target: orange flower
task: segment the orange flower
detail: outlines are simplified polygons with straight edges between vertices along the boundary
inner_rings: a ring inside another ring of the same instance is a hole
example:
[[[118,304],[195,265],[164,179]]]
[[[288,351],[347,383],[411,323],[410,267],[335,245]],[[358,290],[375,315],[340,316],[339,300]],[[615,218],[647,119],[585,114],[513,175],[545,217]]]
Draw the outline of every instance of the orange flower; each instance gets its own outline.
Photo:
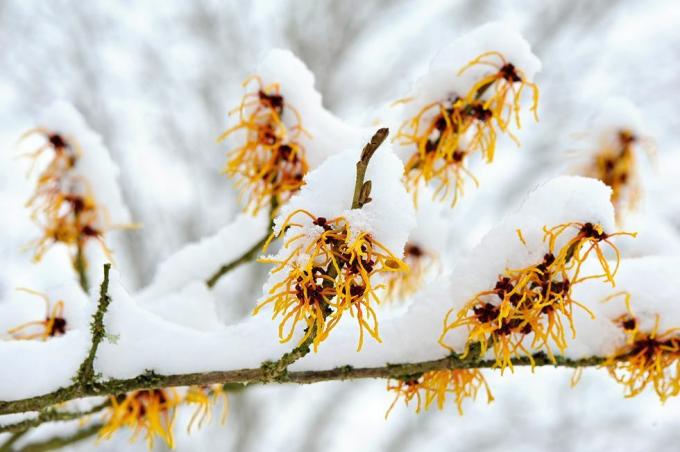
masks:
[[[359,325],[359,336],[358,351],[362,347],[365,331],[376,340],[380,341],[376,314],[373,305],[380,302],[375,292],[384,285],[373,285],[374,276],[385,273],[407,271],[407,266],[384,246],[368,233],[353,230],[345,218],[326,219],[300,209],[291,213],[281,226],[280,231],[300,229],[300,233],[291,235],[284,244],[283,257],[261,259],[260,262],[276,264],[271,273],[285,272],[284,277],[269,289],[268,297],[254,309],[256,315],[265,305],[274,304],[273,318],[282,317],[278,332],[282,343],[291,339],[299,322],[305,322],[306,328],[301,343],[314,334],[314,350],[324,340],[346,312],[356,319]],[[317,230],[313,235],[300,223],[294,223],[293,218],[299,214],[308,216]]]
[[[627,398],[633,397],[643,392],[648,385],[652,386],[662,402],[673,396],[680,394],[680,328],[672,328],[659,334],[659,318],[657,314],[652,331],[641,331],[639,321],[632,310],[629,293],[619,293],[612,296],[624,295],[628,313],[615,319],[615,323],[621,327],[627,336],[626,344],[615,351],[603,365],[617,382],[624,386],[624,393]]]
[[[142,390],[129,393],[120,401],[115,396],[110,396],[111,405],[108,409],[108,420],[99,433],[100,438],[109,439],[118,430],[124,426],[134,431],[131,442],[135,441],[140,433],[144,431],[149,449],[153,448],[155,437],[161,438],[170,448],[174,448],[173,426],[176,406],[182,401],[174,389],[155,389],[153,390]]]
[[[186,430],[190,433],[195,422],[200,430],[205,421],[209,422],[211,418],[214,406],[218,399],[222,399],[223,407],[220,419],[221,423],[225,424],[228,413],[228,400],[227,395],[224,391],[223,386],[218,384],[209,386],[193,386],[189,387],[183,401],[188,404],[193,404],[197,405],[196,409],[193,414]]]
[[[287,102],[281,92],[278,84],[263,86],[261,79],[255,75],[244,82],[245,87],[253,80],[257,81],[258,87],[257,91],[246,93],[238,107],[229,114],[239,113],[239,122],[219,136],[220,141],[238,131],[245,131],[244,142],[229,152],[229,159],[224,172],[230,177],[235,178],[241,197],[246,198],[246,211],[252,210],[255,215],[270,199],[280,205],[302,186],[304,176],[310,169],[300,139],[303,133],[309,135],[302,125],[299,112]],[[283,119],[287,112],[292,116],[293,125],[289,127]]]
[[[464,326],[469,330],[464,356],[469,353],[473,344],[479,344],[481,348],[480,355],[484,355],[489,347],[493,350],[496,361],[495,365],[502,370],[513,367],[512,358],[527,357],[534,364],[532,354],[525,343],[526,336],[534,335],[529,348],[543,350],[554,363],[555,358],[551,345],[555,345],[562,355],[566,349],[566,323],[574,338],[576,333],[573,323],[573,308],[579,307],[594,318],[590,310],[572,297],[573,286],[592,278],[602,278],[613,283],[619,263],[618,251],[614,269],[610,268],[599,246],[602,241],[617,250],[609,238],[619,235],[634,235],[621,232],[610,234],[605,233],[601,226],[590,223],[568,223],[548,229],[544,226],[545,238],[549,246],[549,252],[544,255],[542,262],[519,269],[508,269],[500,276],[492,289],[479,292],[459,310],[451,309],[446,316],[440,344],[449,350],[454,351],[444,340],[449,331]],[[592,250],[596,251],[603,273],[594,275],[580,276],[581,266]],[[558,238],[570,228],[577,228],[577,233],[557,250]]]
[[[519,142],[507,129],[514,115],[518,129],[520,125],[519,115],[521,94],[525,87],[531,88],[533,95],[532,111],[536,120],[539,94],[537,85],[527,79],[522,71],[509,62],[498,52],[485,52],[458,71],[459,77],[472,66],[481,65],[495,67],[497,71],[478,80],[466,94],[424,105],[415,116],[403,122],[394,138],[402,145],[415,147],[415,151],[405,164],[405,177],[408,188],[414,192],[414,201],[417,201],[417,191],[421,181],[428,183],[435,180],[438,185],[434,194],[435,198],[442,200],[452,197],[452,207],[463,193],[466,177],[478,185],[476,178],[466,167],[466,162],[472,154],[479,152],[488,163],[493,162],[498,131],[508,134],[514,141]],[[410,98],[400,102],[410,102]]]
[[[488,404],[494,400],[487,382],[479,369],[452,369],[426,372],[417,378],[389,380],[387,384],[387,389],[396,393],[395,398],[386,413],[386,419],[400,397],[408,407],[411,400],[416,399],[416,412],[420,412],[422,405],[427,410],[436,401],[438,409],[443,410],[448,394],[453,394],[459,414],[463,414],[462,404],[465,399],[475,400],[480,389],[485,388]]]
[[[67,322],[63,315],[64,305],[63,300],[59,300],[52,307],[48,296],[42,293],[25,288],[20,288],[19,290],[35,295],[43,299],[45,306],[46,312],[44,320],[34,321],[28,322],[11,329],[7,331],[14,339],[23,340],[30,340],[39,339],[44,341],[51,337],[59,336],[65,334],[67,326]]]

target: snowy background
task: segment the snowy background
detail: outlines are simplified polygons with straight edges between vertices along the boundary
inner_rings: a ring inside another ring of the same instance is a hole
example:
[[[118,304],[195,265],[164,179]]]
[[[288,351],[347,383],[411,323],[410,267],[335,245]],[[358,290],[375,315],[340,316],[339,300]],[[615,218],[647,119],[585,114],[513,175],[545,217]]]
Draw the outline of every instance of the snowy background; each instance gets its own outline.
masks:
[[[531,187],[567,169],[570,151],[579,150],[578,136],[588,131],[588,119],[608,95],[628,96],[642,112],[647,135],[656,139],[657,159],[652,177],[644,181],[644,214],[662,219],[672,232],[680,230],[680,116],[676,113],[680,86],[680,12],[672,2],[600,1],[523,2],[429,1],[329,1],[268,2],[76,2],[0,1],[0,231],[0,299],[7,299],[17,285],[45,289],[73,277],[61,254],[53,250],[40,268],[30,266],[30,255],[18,251],[31,233],[28,218],[16,200],[25,199],[30,190],[16,164],[14,143],[42,108],[58,98],[72,102],[101,136],[120,168],[124,200],[142,229],[118,235],[113,245],[125,285],[132,291],[150,284],[159,262],[183,245],[215,232],[235,217],[238,210],[231,183],[221,175],[226,149],[214,140],[225,128],[227,111],[241,99],[241,82],[271,47],[291,48],[313,71],[326,108],[354,124],[366,124],[379,117],[388,102],[405,94],[414,78],[422,73],[437,50],[460,34],[490,20],[503,19],[520,30],[544,64],[537,81],[541,88],[540,122],[523,128],[521,151],[506,141],[500,144],[499,157],[492,167],[475,169],[483,185],[479,191],[469,190],[450,218],[452,242],[440,244],[450,257],[466,251],[494,224],[517,205]],[[520,450],[671,450],[680,438],[680,400],[669,400],[663,407],[650,392],[626,401],[621,390],[603,371],[586,371],[579,387],[569,389],[570,370],[540,369],[533,374],[523,369],[501,378],[488,374],[497,402],[488,406],[481,402],[465,404],[466,415],[460,418],[453,407],[417,415],[400,405],[384,420],[391,398],[381,381],[253,388],[230,396],[230,419],[225,427],[215,423],[188,437],[178,428],[178,450]],[[225,297],[218,308],[222,321],[233,322],[248,314],[267,270],[254,263],[238,270],[222,283]],[[129,448],[125,431],[114,440],[98,444],[104,451]]]

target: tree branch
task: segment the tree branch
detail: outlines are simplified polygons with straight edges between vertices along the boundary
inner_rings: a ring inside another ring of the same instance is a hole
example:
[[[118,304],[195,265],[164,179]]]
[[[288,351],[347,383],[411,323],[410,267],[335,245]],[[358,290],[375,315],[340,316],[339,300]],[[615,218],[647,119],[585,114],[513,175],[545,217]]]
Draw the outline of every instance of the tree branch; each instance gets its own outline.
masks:
[[[108,295],[109,275],[111,264],[108,263],[104,265],[104,278],[100,287],[100,295],[96,312],[93,316],[90,327],[91,333],[91,345],[88,354],[80,366],[75,379],[77,384],[81,386],[93,386],[96,378],[94,371],[94,360],[99,346],[105,335],[105,329],[103,323],[104,316],[112,299]]]
[[[96,383],[94,387],[82,387],[74,385],[40,396],[13,401],[0,401],[0,415],[31,411],[37,411],[53,405],[84,397],[107,394],[114,395],[137,390],[198,385],[227,384],[240,385],[265,384],[273,382],[307,384],[326,381],[343,380],[399,378],[436,370],[452,369],[493,368],[496,361],[480,359],[475,353],[471,352],[463,359],[456,353],[442,359],[413,363],[390,364],[380,367],[358,368],[343,366],[328,370],[286,372],[285,378],[273,379],[264,367],[260,368],[167,375],[160,375],[153,372],[148,372],[132,379],[115,379]],[[608,358],[595,356],[576,360],[558,356],[553,363],[543,352],[532,356],[535,366],[571,367],[569,368],[596,366],[603,364]],[[532,365],[528,356],[511,360],[514,366]]]
[[[13,433],[23,433],[31,428],[36,427],[44,423],[58,421],[68,421],[82,418],[82,417],[97,413],[110,406],[110,400],[106,401],[87,410],[81,411],[60,411],[52,407],[48,407],[40,411],[39,416],[14,423],[0,426],[0,433],[10,432]]]

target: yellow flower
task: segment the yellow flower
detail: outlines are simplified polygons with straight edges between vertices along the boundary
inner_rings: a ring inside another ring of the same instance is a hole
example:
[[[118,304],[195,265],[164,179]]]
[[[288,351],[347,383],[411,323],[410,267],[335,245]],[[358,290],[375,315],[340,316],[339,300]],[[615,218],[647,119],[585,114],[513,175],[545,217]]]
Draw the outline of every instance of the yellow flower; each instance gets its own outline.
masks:
[[[193,414],[186,430],[190,433],[195,422],[200,430],[205,421],[209,422],[211,418],[215,403],[221,398],[223,405],[222,414],[220,418],[221,423],[225,424],[228,413],[228,399],[227,395],[224,391],[223,386],[218,384],[209,386],[193,386],[189,387],[183,401],[188,404],[193,404],[197,405],[196,409]]]
[[[51,337],[59,336],[65,334],[67,326],[67,322],[63,315],[64,305],[63,299],[58,301],[50,308],[51,303],[48,296],[39,292],[24,288],[20,288],[19,290],[35,295],[43,299],[45,304],[46,312],[44,320],[34,321],[28,322],[8,330],[8,332],[14,339],[21,340],[30,340],[39,339],[44,341]]]
[[[174,447],[173,427],[177,405],[182,401],[174,389],[155,389],[153,390],[142,390],[129,393],[120,401],[114,396],[110,396],[111,405],[107,410],[108,420],[99,433],[100,438],[109,439],[118,430],[124,426],[134,431],[131,442],[135,441],[143,430],[149,449],[153,448],[155,437],[162,439],[170,448]]]
[[[633,397],[644,391],[647,386],[652,386],[663,403],[670,397],[680,395],[680,328],[672,328],[662,333],[658,333],[660,316],[656,316],[654,327],[649,331],[641,331],[639,322],[631,308],[630,295],[626,292],[612,295],[611,298],[624,294],[628,313],[615,319],[615,323],[621,327],[627,336],[626,344],[615,351],[603,364],[615,380],[624,386],[624,393],[627,398]]]
[[[468,355],[473,344],[479,344],[482,356],[490,346],[496,359],[495,366],[502,370],[513,367],[512,358],[527,357],[533,366],[534,361],[525,341],[526,336],[534,335],[529,347],[533,350],[542,350],[555,363],[555,358],[551,345],[555,345],[562,355],[566,349],[566,323],[574,338],[576,333],[573,323],[573,308],[579,307],[594,318],[590,310],[572,297],[573,286],[591,278],[601,278],[614,283],[614,277],[618,269],[619,259],[618,251],[610,238],[619,235],[634,235],[629,233],[619,232],[612,234],[605,233],[601,226],[590,223],[568,223],[548,229],[544,226],[545,238],[549,246],[549,252],[544,255],[542,262],[519,269],[508,269],[500,276],[492,289],[479,292],[459,310],[452,309],[447,312],[439,344],[450,350],[454,350],[443,341],[448,332],[459,327],[467,327],[468,335],[464,356]],[[594,249],[604,273],[585,276],[580,275],[582,264]],[[616,250],[616,261],[614,269],[610,268],[600,248],[601,241]],[[570,228],[577,228],[576,234],[557,250],[558,238]]]
[[[414,201],[417,200],[417,191],[421,182],[436,181],[438,185],[434,193],[434,198],[442,200],[452,197],[452,206],[456,204],[464,189],[465,178],[469,178],[478,186],[478,181],[466,167],[466,162],[472,154],[479,152],[488,163],[493,162],[498,131],[508,134],[514,141],[519,142],[507,129],[514,115],[518,129],[520,125],[519,115],[521,94],[525,87],[532,89],[533,99],[531,109],[536,119],[539,93],[537,85],[527,79],[521,70],[508,61],[499,52],[486,52],[473,60],[459,71],[459,77],[472,66],[481,65],[495,67],[497,71],[480,78],[465,95],[455,96],[423,106],[415,116],[403,122],[394,138],[402,145],[415,147],[415,151],[405,164],[405,175],[407,186],[414,194]]]
[[[389,380],[387,384],[387,390],[397,393],[386,414],[386,419],[400,397],[408,407],[412,399],[416,399],[416,412],[420,411],[423,406],[427,410],[435,401],[439,410],[444,408],[447,396],[453,394],[459,415],[463,414],[462,404],[465,399],[475,400],[480,389],[485,388],[488,404],[494,400],[487,382],[479,369],[452,369],[426,372],[421,376],[417,378]]]
[[[292,231],[284,244],[284,256],[259,260],[263,262],[276,264],[271,274],[284,272],[283,278],[269,289],[268,296],[254,310],[255,315],[266,305],[273,304],[273,318],[280,317],[279,334],[281,342],[290,341],[299,322],[305,322],[306,328],[301,343],[313,335],[314,350],[324,340],[346,312],[356,319],[359,326],[359,336],[358,351],[363,346],[364,331],[380,342],[377,317],[373,305],[381,302],[375,293],[384,284],[372,285],[374,276],[385,273],[406,271],[408,266],[368,233],[353,230],[344,217],[329,219],[318,217],[307,211],[299,209],[291,213],[280,228],[279,234],[287,230]],[[313,238],[301,223],[292,222],[298,214],[308,216],[318,231]]]
[[[280,205],[302,186],[304,177],[309,168],[304,149],[300,141],[301,134],[309,134],[302,126],[300,113],[284,99],[278,84],[263,86],[261,79],[255,76],[247,79],[244,83],[245,87],[254,79],[258,84],[257,91],[246,93],[239,106],[229,113],[238,113],[239,122],[221,135],[218,140],[223,140],[235,132],[243,130],[245,134],[244,142],[229,152],[229,157],[225,172],[229,177],[235,178],[241,197],[245,198],[246,210],[255,213],[273,198]],[[290,112],[296,122],[291,126],[287,126],[283,119],[285,112]]]
[[[35,161],[47,151],[51,150],[49,163],[38,176],[34,193],[25,205],[31,210],[31,218],[42,231],[42,236],[29,244],[35,250],[33,258],[36,262],[40,261],[53,244],[60,243],[68,247],[71,251],[73,267],[82,275],[87,264],[83,251],[86,241],[95,240],[99,242],[105,254],[111,259],[111,253],[104,241],[103,235],[106,230],[117,228],[131,228],[135,225],[125,225],[115,226],[107,224],[108,215],[104,207],[97,204],[89,183],[85,178],[74,171],[82,152],[81,148],[72,137],[42,128],[37,128],[24,133],[23,138],[37,134],[44,138],[45,143],[27,155]]]

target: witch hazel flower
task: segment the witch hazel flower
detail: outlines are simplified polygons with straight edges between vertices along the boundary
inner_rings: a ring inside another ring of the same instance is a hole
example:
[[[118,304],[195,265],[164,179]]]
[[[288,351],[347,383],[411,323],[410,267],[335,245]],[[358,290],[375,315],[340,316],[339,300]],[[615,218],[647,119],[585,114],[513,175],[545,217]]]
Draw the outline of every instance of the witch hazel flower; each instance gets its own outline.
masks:
[[[461,307],[451,308],[445,318],[440,344],[449,350],[454,351],[447,341],[448,333],[463,327],[467,332],[463,357],[468,356],[473,349],[482,357],[491,349],[497,367],[502,370],[513,367],[513,359],[526,358],[534,366],[533,354],[543,352],[551,361],[556,362],[554,347],[564,356],[567,346],[568,331],[575,338],[574,309],[580,309],[594,319],[593,311],[573,296],[574,287],[590,280],[600,280],[614,286],[620,259],[616,246],[612,241],[613,237],[636,234],[624,232],[607,232],[601,223],[570,221],[552,226],[543,225],[540,229],[534,219],[533,226],[517,228],[514,240],[526,249],[528,257],[523,265],[517,267],[507,266],[487,288],[476,293]],[[542,190],[534,197],[536,206],[547,199],[543,195],[551,190]],[[614,257],[613,264],[606,259],[603,248],[610,248]],[[556,187],[568,179],[557,180],[551,184]],[[528,207],[524,210],[529,214],[534,208]],[[595,265],[584,266],[587,261]]]
[[[483,374],[479,369],[453,369],[426,372],[419,376],[407,377],[399,379],[388,380],[387,390],[395,393],[395,397],[386,414],[386,418],[399,400],[403,400],[407,406],[415,400],[415,410],[418,414],[422,409],[428,410],[435,402],[438,409],[442,410],[445,406],[447,397],[453,396],[459,415],[463,415],[463,402],[467,399],[475,400],[480,390],[485,390],[488,404],[493,402],[494,398]]]
[[[624,387],[624,395],[628,398],[633,397],[643,392],[646,388],[651,386],[663,403],[669,398],[680,394],[680,328],[676,327],[667,328],[662,330],[660,325],[661,317],[658,313],[652,316],[644,316],[636,315],[631,305],[631,294],[627,292],[619,292],[607,298],[607,303],[617,298],[625,300],[626,312],[612,321],[626,334],[625,344],[617,348],[607,359],[603,365],[614,379]]]
[[[87,291],[85,245],[93,241],[98,243],[106,256],[111,261],[111,253],[103,238],[107,231],[118,228],[129,228],[129,213],[122,203],[120,191],[116,183],[117,169],[101,142],[101,138],[88,129],[82,117],[69,104],[58,102],[49,107],[38,120],[41,125],[25,133],[22,137],[22,143],[27,146],[29,140],[37,143],[35,148],[26,155],[32,160],[31,172],[39,165],[43,167],[37,177],[34,192],[26,204],[31,212],[31,218],[42,231],[42,236],[30,244],[34,249],[34,261],[40,261],[45,253],[55,244],[63,244],[71,250],[73,267],[80,274],[82,287]]]
[[[529,44],[515,31],[501,23],[489,23],[463,36],[444,48],[434,59],[427,74],[419,80],[410,96],[396,103],[403,103],[402,122],[395,138],[405,163],[405,177],[408,189],[416,194],[421,182],[435,185],[434,197],[440,200],[450,199],[453,207],[463,193],[467,179],[478,185],[478,181],[468,167],[471,155],[480,154],[487,163],[493,162],[498,134],[505,134],[519,144],[511,129],[513,122],[518,129],[521,125],[520,112],[525,91],[531,91],[530,110],[536,120],[539,95],[538,87],[533,81],[534,74],[540,69],[540,61],[531,51]]]
[[[27,322],[12,328],[8,330],[8,334],[15,340],[40,340],[44,341],[52,337],[60,336],[65,334],[67,329],[67,321],[64,314],[64,300],[59,300],[53,303],[46,294],[29,289],[21,288],[19,290],[36,296],[42,299],[45,305],[45,315],[43,319]]]
[[[603,102],[599,111],[591,121],[588,142],[589,149],[581,155],[578,172],[586,176],[599,179],[612,188],[611,200],[616,209],[617,219],[619,223],[627,213],[635,210],[640,200],[641,189],[640,160],[643,149],[650,156],[653,148],[652,140],[641,135],[644,127],[641,114],[629,100],[621,98],[610,98]]]
[[[134,431],[130,441],[134,442],[143,433],[150,451],[153,447],[157,436],[170,448],[174,448],[174,436],[173,431],[177,407],[183,401],[175,389],[151,389],[131,392],[121,397],[109,396],[110,406],[105,413],[106,421],[99,433],[99,438],[110,439],[120,428],[127,428]]]
[[[188,388],[184,397],[184,403],[188,405],[197,405],[193,413],[187,426],[187,432],[191,433],[194,424],[199,430],[206,422],[210,422],[216,404],[221,401],[222,405],[222,409],[220,419],[221,424],[225,424],[228,414],[228,398],[223,385],[218,384],[214,385],[192,386]]]
[[[380,342],[378,320],[375,306],[380,303],[379,289],[384,288],[385,275],[408,270],[400,256],[413,223],[413,209],[400,180],[402,165],[389,147],[385,146],[376,152],[365,174],[365,184],[355,187],[360,178],[355,176],[357,162],[367,161],[364,155],[351,150],[330,158],[308,176],[304,187],[281,211],[275,222],[274,232],[271,237],[283,236],[283,245],[276,254],[262,258],[261,262],[275,264],[265,288],[265,295],[255,309],[255,314],[266,309],[279,321],[279,335],[281,342],[287,342],[295,336],[300,338],[299,326],[304,327],[299,343],[311,340],[316,351],[319,345],[347,315],[355,320],[359,329],[358,350],[362,347],[366,333]]]
[[[327,155],[338,152],[345,146],[362,145],[358,138],[366,134],[345,124],[322,107],[321,96],[314,88],[314,76],[301,61],[288,51],[272,50],[265,56],[254,75],[247,78],[243,84],[246,91],[239,105],[230,112],[230,126],[218,139],[228,141],[232,147],[228,153],[228,159],[224,172],[234,180],[244,205],[244,210],[255,214],[267,204],[282,205],[302,186],[304,176]]]

